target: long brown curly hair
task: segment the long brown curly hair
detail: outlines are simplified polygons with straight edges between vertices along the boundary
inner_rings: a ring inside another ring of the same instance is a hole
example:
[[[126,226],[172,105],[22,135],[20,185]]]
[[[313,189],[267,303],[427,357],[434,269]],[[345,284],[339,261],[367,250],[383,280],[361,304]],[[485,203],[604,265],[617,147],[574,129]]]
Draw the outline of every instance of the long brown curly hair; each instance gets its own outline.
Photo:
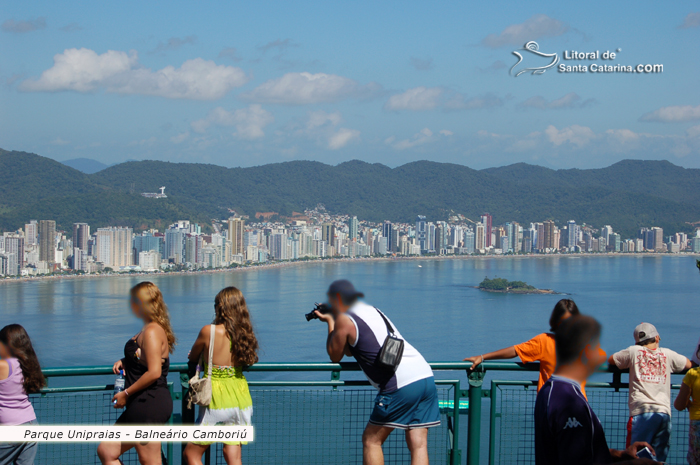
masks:
[[[12,324],[6,326],[0,330],[0,342],[6,346],[12,357],[18,360],[24,378],[23,383],[24,390],[27,394],[39,392],[46,384],[38,359],[28,334],[24,328],[18,324]]]
[[[214,324],[223,324],[231,342],[231,351],[236,362],[245,366],[251,366],[258,362],[258,343],[252,325],[248,308],[244,297],[241,291],[234,287],[227,287],[219,292],[215,298],[215,315]]]
[[[168,308],[165,303],[161,292],[157,286],[151,282],[142,282],[132,287],[130,292],[132,298],[139,302],[143,311],[146,316],[163,328],[166,334],[170,353],[173,353],[176,342],[176,338],[171,326]]]

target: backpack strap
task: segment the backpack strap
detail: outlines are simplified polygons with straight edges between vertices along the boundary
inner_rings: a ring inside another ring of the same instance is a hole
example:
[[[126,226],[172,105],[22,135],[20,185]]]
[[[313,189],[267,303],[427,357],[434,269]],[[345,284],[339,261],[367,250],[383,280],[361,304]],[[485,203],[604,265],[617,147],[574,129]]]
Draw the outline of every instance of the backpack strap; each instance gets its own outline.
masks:
[[[395,331],[385,316],[380,310],[375,307],[375,308],[383,320],[386,326],[387,330],[389,334],[394,335]]]

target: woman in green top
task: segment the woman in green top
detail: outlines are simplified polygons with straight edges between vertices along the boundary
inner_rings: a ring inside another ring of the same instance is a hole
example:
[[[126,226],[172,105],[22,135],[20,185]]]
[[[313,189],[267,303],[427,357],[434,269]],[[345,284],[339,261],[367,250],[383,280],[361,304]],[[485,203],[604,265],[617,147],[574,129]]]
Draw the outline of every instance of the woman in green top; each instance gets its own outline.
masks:
[[[258,360],[258,343],[253,330],[248,309],[242,292],[234,287],[228,287],[219,292],[215,299],[215,316],[213,325],[207,325],[202,328],[189,354],[189,361],[196,361],[200,359],[200,354],[209,354],[209,344],[212,327],[215,331],[212,363],[212,398],[209,406],[200,408],[198,424],[205,426],[221,425],[250,426],[253,412],[252,401],[246,379],[242,372],[242,367],[254,365]],[[202,456],[211,443],[194,442],[187,445],[183,453],[189,465],[202,465]],[[228,465],[241,463],[241,442],[224,442],[224,457]],[[207,374],[207,368],[203,366],[203,372]]]

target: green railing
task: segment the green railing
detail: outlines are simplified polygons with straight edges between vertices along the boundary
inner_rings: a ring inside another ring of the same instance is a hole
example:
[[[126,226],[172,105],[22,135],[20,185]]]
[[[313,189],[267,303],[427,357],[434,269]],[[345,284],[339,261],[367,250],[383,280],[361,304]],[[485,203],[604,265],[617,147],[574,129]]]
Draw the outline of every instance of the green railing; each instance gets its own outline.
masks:
[[[260,363],[248,369],[248,377],[254,404],[253,422],[256,429],[256,440],[244,448],[244,463],[333,463],[358,464],[362,462],[361,435],[374,403],[375,392],[361,376],[357,363]],[[538,365],[507,362],[484,362],[476,372],[468,372],[469,362],[437,362],[430,365],[436,373],[442,424],[429,433],[429,451],[432,465],[534,463],[534,406]],[[50,368],[43,370],[50,385],[40,394],[31,396],[40,424],[112,424],[120,413],[110,405],[113,387],[111,366],[96,367]],[[627,387],[621,372],[604,367],[601,371],[604,382],[597,381],[586,386],[589,400],[604,425],[610,446],[621,449],[624,445],[627,419]],[[94,444],[48,444],[40,446],[37,463],[57,464],[98,463]],[[169,385],[174,403],[173,423],[194,423],[197,412],[186,408],[188,364],[173,364],[170,369],[172,376]],[[669,463],[678,463],[687,450],[687,413],[675,414],[673,441]],[[398,431],[391,435],[384,448],[387,464],[409,462],[403,436]],[[169,464],[180,464],[181,446],[163,444],[163,450]],[[216,446],[205,462],[224,463]],[[488,388],[484,384],[487,375],[493,373],[504,379],[491,379]],[[124,463],[138,463],[133,452],[125,457]],[[488,415],[482,415],[482,406],[488,409]],[[84,380],[91,384],[75,386]],[[480,453],[488,446],[488,454]]]

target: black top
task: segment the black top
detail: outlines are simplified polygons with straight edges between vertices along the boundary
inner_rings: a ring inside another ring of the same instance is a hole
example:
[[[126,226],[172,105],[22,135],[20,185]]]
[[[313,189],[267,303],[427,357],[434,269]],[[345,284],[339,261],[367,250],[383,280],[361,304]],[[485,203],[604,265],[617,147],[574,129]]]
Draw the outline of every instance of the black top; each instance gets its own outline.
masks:
[[[535,447],[536,465],[578,465],[607,464],[613,462],[602,425],[581,392],[580,386],[574,381],[553,375],[543,386],[537,396],[535,408]]]
[[[117,424],[163,424],[167,422],[172,413],[173,405],[167,382],[167,378],[169,371],[169,357],[162,362],[161,376],[152,384],[136,393],[131,393],[127,398],[126,409],[117,421]],[[147,366],[139,362],[137,355],[139,346],[135,338],[130,338],[125,345],[124,352],[125,356],[122,360],[124,371],[126,391],[148,371]]]

